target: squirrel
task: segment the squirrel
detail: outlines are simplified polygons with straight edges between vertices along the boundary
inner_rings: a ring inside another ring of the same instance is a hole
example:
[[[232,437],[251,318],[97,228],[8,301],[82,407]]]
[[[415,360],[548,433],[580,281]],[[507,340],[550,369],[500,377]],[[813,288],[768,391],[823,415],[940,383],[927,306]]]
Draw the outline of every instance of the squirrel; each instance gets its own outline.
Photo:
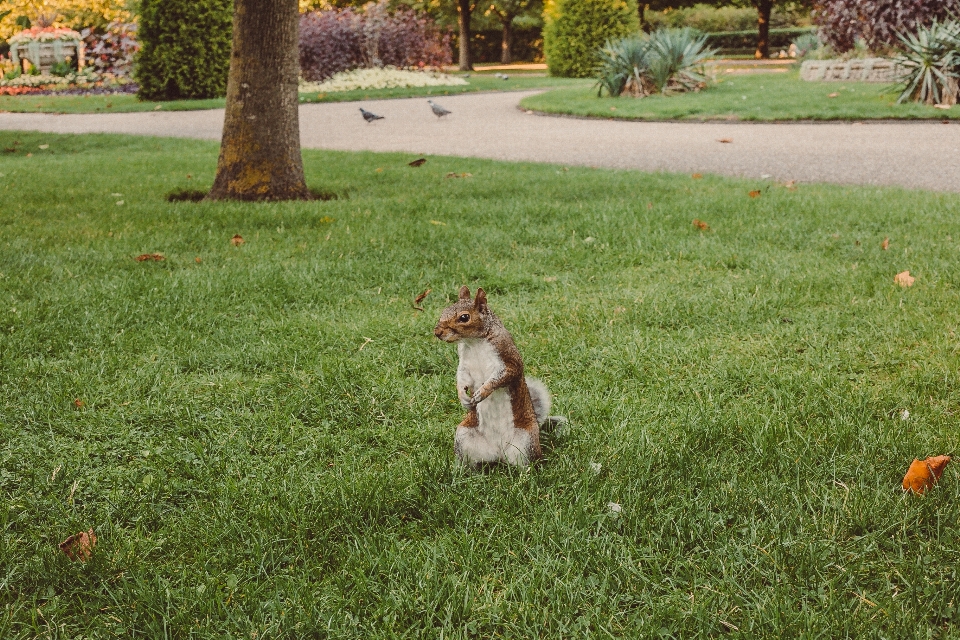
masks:
[[[444,342],[457,343],[459,362],[456,374],[458,397],[467,414],[455,431],[454,454],[463,463],[475,466],[484,463],[506,462],[513,465],[524,465],[542,457],[538,428],[548,420],[564,421],[562,417],[550,417],[551,396],[545,385],[535,378],[524,377],[522,359],[511,335],[500,320],[488,307],[486,293],[479,287],[472,301],[469,287],[463,286],[459,291],[458,301],[444,309],[434,330],[435,336]]]

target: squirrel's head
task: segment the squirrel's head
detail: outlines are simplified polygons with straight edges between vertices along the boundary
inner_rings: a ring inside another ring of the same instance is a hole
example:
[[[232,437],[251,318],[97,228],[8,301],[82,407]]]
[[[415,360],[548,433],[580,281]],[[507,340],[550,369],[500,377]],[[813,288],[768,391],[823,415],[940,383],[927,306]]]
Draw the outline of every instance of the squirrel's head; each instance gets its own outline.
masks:
[[[462,338],[481,337],[486,324],[485,319],[489,312],[485,291],[478,287],[475,299],[471,299],[471,294],[468,286],[462,286],[459,291],[459,297],[458,301],[444,309],[434,331],[436,337],[446,342],[456,342]]]

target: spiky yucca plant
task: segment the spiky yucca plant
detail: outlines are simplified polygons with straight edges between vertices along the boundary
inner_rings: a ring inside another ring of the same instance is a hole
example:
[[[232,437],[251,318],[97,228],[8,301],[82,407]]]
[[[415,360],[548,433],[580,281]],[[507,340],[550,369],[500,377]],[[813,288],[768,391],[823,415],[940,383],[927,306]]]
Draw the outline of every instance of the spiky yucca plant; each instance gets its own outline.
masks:
[[[905,50],[894,58],[902,71],[898,87],[902,91],[897,102],[902,103],[908,99],[930,105],[944,103],[952,104],[957,101],[958,81],[960,77],[960,21],[948,20],[943,22],[934,21],[929,27],[919,27],[915,34],[897,34]]]
[[[626,93],[635,97],[643,97],[655,90],[650,73],[649,39],[638,36],[632,36],[613,41],[608,40],[598,54],[600,62],[598,68],[598,98],[605,89],[610,96],[619,96]]]
[[[598,53],[600,62],[597,70],[598,97],[605,90],[612,96],[627,95],[642,97],[655,93],[698,90],[704,86],[706,78],[703,73],[703,65],[706,59],[716,54],[716,50],[706,48],[707,37],[691,28],[679,29],[661,29],[649,35],[632,36],[608,42]]]

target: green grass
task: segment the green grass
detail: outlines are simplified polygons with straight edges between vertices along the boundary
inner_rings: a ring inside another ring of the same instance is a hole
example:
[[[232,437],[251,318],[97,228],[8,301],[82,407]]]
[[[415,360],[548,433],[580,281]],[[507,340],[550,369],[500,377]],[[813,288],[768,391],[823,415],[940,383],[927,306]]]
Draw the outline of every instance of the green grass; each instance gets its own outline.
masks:
[[[954,466],[926,497],[903,496],[899,482],[912,458],[957,451],[960,350],[960,196],[891,189],[800,185],[796,190],[754,181],[432,157],[421,169],[408,168],[408,155],[306,151],[309,186],[341,194],[335,201],[273,204],[166,203],[165,193],[212,184],[217,145],[199,141],[3,132],[0,147],[33,150],[0,156],[0,638],[67,637],[492,637],[956,637],[960,484]],[[570,433],[545,435],[546,458],[531,469],[465,474],[453,464],[452,433],[462,414],[454,391],[455,350],[431,336],[438,313],[464,283],[481,286],[519,344],[530,374],[542,377],[557,395],[554,411],[570,417]],[[100,537],[93,560],[71,563],[55,546],[69,534],[94,527]],[[918,279],[911,289],[895,287],[892,277],[907,268]],[[424,314],[411,309],[412,298],[429,287]],[[167,259],[137,263],[135,256],[156,251]],[[713,228],[701,233],[690,224],[695,216]],[[608,514],[609,501],[623,505],[619,519]]]
[[[657,95],[642,99],[598,97],[596,90],[585,86],[564,88],[525,98],[520,104],[525,108],[543,112],[617,119],[658,120],[733,120],[756,121],[832,120],[903,119],[960,119],[960,107],[944,110],[917,104],[895,104],[898,94],[885,84],[853,82],[807,82],[800,80],[797,71],[736,76],[722,74],[718,82],[702,92],[667,96]]]
[[[198,100],[183,100],[163,102],[141,101],[133,95],[91,96],[0,96],[0,111],[16,112],[69,113],[141,112],[158,110],[177,111],[223,108],[224,99]],[[489,75],[472,74],[469,80],[470,85],[445,87],[425,87],[394,89],[368,90],[328,93],[301,93],[301,103],[334,102],[428,96],[452,95],[481,91],[521,90],[546,87],[587,86],[585,81],[550,77],[528,74],[510,74],[510,79],[505,81]]]

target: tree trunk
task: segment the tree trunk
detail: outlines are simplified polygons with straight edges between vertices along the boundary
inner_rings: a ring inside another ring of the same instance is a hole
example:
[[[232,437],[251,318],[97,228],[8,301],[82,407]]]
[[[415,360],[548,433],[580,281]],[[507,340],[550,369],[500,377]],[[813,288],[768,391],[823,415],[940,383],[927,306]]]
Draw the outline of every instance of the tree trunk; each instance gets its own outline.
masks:
[[[297,0],[235,0],[231,57],[227,88],[226,111],[217,174],[208,199],[252,201],[310,199],[311,195],[305,183],[300,146],[298,105],[298,39],[299,17]]]
[[[462,71],[469,71],[473,69],[470,47],[471,29],[470,31],[471,12],[470,0],[458,0],[459,51],[459,69]]]
[[[640,29],[642,31],[646,31],[645,12],[648,5],[641,1],[637,3],[638,9],[638,13]]]
[[[758,35],[757,48],[755,55],[755,59],[765,59],[769,57],[769,26],[773,0],[761,0],[756,4],[758,11]]]
[[[508,64],[513,63],[512,54],[514,36],[513,27],[513,20],[514,16],[507,14],[503,19],[503,27],[501,49],[501,64]]]

